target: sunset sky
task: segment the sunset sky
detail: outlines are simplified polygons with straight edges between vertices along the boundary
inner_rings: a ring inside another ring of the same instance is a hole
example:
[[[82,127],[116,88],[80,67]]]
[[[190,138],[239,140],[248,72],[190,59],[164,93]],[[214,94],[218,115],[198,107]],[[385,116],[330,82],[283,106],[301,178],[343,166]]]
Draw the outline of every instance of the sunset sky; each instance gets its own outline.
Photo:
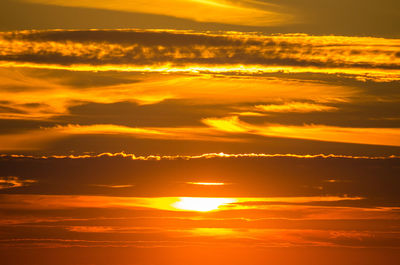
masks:
[[[398,265],[400,253],[400,2],[395,0],[153,0],[1,0],[0,6],[0,263],[6,265],[222,265],[338,265]]]

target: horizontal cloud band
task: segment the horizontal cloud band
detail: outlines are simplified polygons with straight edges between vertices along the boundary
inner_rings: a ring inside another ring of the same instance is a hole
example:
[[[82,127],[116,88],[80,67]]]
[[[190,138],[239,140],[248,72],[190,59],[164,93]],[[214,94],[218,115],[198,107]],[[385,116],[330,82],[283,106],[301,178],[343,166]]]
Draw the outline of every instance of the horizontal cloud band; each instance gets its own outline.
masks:
[[[378,38],[360,37],[318,36],[310,36],[302,34],[282,35],[264,35],[233,33],[196,33],[187,31],[135,30],[49,30],[47,31],[30,31],[8,32],[0,34],[0,60],[4,63],[43,65],[56,65],[66,67],[74,66],[74,70],[85,69],[84,66],[110,67],[114,70],[121,70],[147,67],[147,70],[165,69],[166,70],[188,68],[207,71],[247,70],[262,71],[269,67],[282,67],[336,69],[369,69],[389,70],[396,73],[400,68],[399,40]]]

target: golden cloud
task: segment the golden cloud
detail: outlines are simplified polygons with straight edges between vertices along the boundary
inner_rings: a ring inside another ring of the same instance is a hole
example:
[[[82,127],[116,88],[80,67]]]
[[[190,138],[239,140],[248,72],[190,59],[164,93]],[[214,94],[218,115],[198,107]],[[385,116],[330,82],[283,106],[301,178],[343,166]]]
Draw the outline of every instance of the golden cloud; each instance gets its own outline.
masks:
[[[243,122],[236,116],[229,116],[231,117],[219,118],[211,118],[203,119],[203,122],[210,127],[227,133],[246,133],[272,137],[280,137],[302,139],[324,141],[349,143],[368,144],[379,145],[400,146],[400,128],[361,128],[343,127],[319,125],[290,126],[277,124],[255,125]]]
[[[62,6],[79,7],[113,10],[128,12],[136,12],[169,16],[188,19],[201,22],[214,22],[228,24],[255,26],[267,26],[291,23],[291,19],[289,15],[272,10],[277,9],[276,6],[262,2],[257,2],[257,5],[249,5],[249,1],[208,0],[155,0],[151,2],[144,0],[134,0],[130,1],[118,0],[111,2],[103,0],[73,0],[69,1],[55,0],[24,0],[29,2]],[[191,10],[194,12],[187,12]]]

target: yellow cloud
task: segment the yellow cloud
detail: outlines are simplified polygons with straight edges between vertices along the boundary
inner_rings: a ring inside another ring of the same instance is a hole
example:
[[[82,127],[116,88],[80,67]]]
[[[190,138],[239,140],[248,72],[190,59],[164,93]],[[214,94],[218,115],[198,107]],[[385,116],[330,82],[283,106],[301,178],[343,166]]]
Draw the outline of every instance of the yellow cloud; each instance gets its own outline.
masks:
[[[3,189],[16,188],[24,186],[28,186],[32,184],[33,183],[37,182],[36,180],[26,179],[22,179],[18,177],[14,176],[9,176],[7,177],[0,177],[0,190]]]
[[[318,104],[307,103],[301,102],[288,102],[290,103],[281,104],[261,105],[257,105],[255,106],[255,110],[267,112],[298,112],[302,113],[313,112],[328,111],[332,111],[337,110],[337,108],[329,106]]]
[[[205,75],[173,74],[165,75],[148,73],[136,76],[132,83],[118,85],[100,85],[84,88],[79,88],[63,83],[67,79],[58,73],[45,78],[41,76],[45,70],[39,70],[35,74],[27,69],[13,68],[0,68],[0,97],[8,100],[7,104],[0,102],[0,106],[11,107],[19,112],[6,111],[0,112],[0,118],[15,119],[50,119],[56,116],[68,114],[69,108],[88,102],[109,104],[119,102],[133,102],[139,104],[153,104],[166,99],[189,99],[194,104],[229,104],[259,101],[260,99],[271,100],[278,98],[289,101],[299,99],[323,102],[347,101],[351,97],[358,93],[357,89],[349,87],[324,84],[316,82],[305,82],[293,80],[285,80],[273,78],[220,77]],[[264,115],[259,113],[246,110],[239,115],[247,116]]]
[[[102,0],[72,0],[68,1],[58,0],[25,0],[28,2],[32,2],[36,3],[63,6],[82,7],[113,10],[128,12],[137,12],[151,14],[164,15],[188,19],[201,22],[213,22],[229,24],[253,26],[267,26],[291,23],[289,15],[271,11],[272,5],[262,4],[258,3],[257,7],[254,5],[250,6],[247,1],[208,0],[154,0],[150,2],[145,0],[116,0],[112,1]]]
[[[258,125],[253,125],[242,121],[236,116],[231,117],[219,118],[211,118],[203,119],[203,123],[214,129],[228,133],[244,133],[267,136],[313,140],[333,142],[379,145],[396,146],[400,146],[400,128],[361,128],[343,127],[319,125],[289,126],[276,124]]]
[[[13,150],[33,150],[42,148],[51,142],[57,140],[74,135],[113,135],[128,136],[136,138],[154,139],[177,140],[215,141],[222,142],[236,142],[244,140],[232,137],[226,137],[220,132],[204,127],[153,127],[139,128],[109,124],[79,125],[75,125],[71,124],[71,125],[42,128],[21,133],[7,134],[0,135],[0,150],[4,151]]]
[[[300,158],[305,159],[321,158],[325,159],[334,158],[361,159],[395,159],[400,158],[400,156],[396,155],[384,156],[356,156],[348,155],[326,154],[308,154],[304,155],[294,154],[277,154],[255,153],[232,154],[222,153],[207,153],[199,155],[157,155],[137,156],[133,154],[123,152],[113,153],[108,152],[104,153],[95,154],[73,155],[57,155],[43,156],[21,155],[5,155],[7,154],[0,155],[0,157],[25,158],[35,158],[46,159],[50,158],[61,159],[81,159],[88,158],[111,157],[118,157],[129,158],[133,160],[139,160],[143,161],[152,160],[173,160],[182,159],[186,160],[195,159],[201,159],[208,158],[206,159],[219,158],[261,158],[284,157]],[[232,183],[224,183],[226,185]]]
[[[203,123],[211,127],[221,131],[235,133],[248,133],[249,129],[240,122],[237,116],[230,116],[232,117],[228,117],[217,119],[203,119]]]

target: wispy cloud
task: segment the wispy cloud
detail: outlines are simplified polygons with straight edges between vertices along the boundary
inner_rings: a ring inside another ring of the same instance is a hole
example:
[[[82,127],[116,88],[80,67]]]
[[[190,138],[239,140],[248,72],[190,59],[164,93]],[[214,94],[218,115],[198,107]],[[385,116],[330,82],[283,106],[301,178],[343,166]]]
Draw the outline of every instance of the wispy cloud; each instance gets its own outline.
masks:
[[[92,184],[91,186],[101,187],[108,188],[116,189],[123,188],[130,188],[135,186],[136,185],[128,184],[120,184],[116,185],[110,184]]]
[[[319,125],[309,124],[311,125],[297,126],[288,126],[276,124],[254,125],[242,121],[236,116],[229,116],[231,117],[219,118],[211,118],[203,119],[204,123],[212,128],[228,133],[245,133],[266,136],[305,139],[323,141],[339,142],[365,144],[385,145],[394,146],[400,146],[400,129],[396,128],[362,128],[342,127]]]
[[[14,69],[0,68],[0,96],[7,101],[0,101],[0,117],[4,119],[19,119],[50,120],[62,115],[70,115],[71,108],[89,103],[108,104],[123,102],[130,102],[132,107],[137,109],[141,106],[158,103],[170,99],[178,99],[187,100],[186,106],[199,106],[199,108],[204,109],[201,105],[211,105],[210,112],[215,112],[218,104],[225,108],[224,113],[232,112],[232,108],[226,104],[231,104],[234,109],[236,104],[254,102],[261,98],[278,98],[291,102],[297,99],[328,102],[342,102],[359,93],[358,89],[350,87],[316,82],[305,82],[298,80],[279,80],[275,78],[256,78],[252,79],[246,78],[217,77],[183,74],[179,75],[141,74],[130,76],[124,74],[123,84],[118,83],[119,79],[115,79],[117,84],[103,84],[99,76],[84,78],[74,72],[63,78],[67,73],[62,75],[44,70],[33,72],[26,69]],[[97,84],[87,87],[80,87],[69,84],[70,80],[99,80]],[[301,87],[301,93],[294,92]],[[174,106],[168,106],[170,110]]]
[[[27,2],[56,5],[61,6],[82,7],[133,12],[138,12],[150,14],[157,14],[189,19],[202,22],[215,22],[229,24],[256,26],[269,26],[289,23],[290,18],[289,15],[276,12],[277,6],[263,2],[218,0],[174,0],[170,1],[160,0],[155,0],[150,3],[145,0],[136,0],[130,1],[116,0],[111,3],[106,1],[84,0],[74,0],[66,2],[59,0],[24,0]],[[188,12],[188,10],[196,10],[196,12]]]
[[[260,105],[256,105],[254,108],[259,111],[266,112],[296,112],[305,113],[310,112],[329,111],[333,111],[338,109],[335,107],[325,105],[308,103],[302,102],[287,102],[289,103],[280,104]]]
[[[149,127],[143,128],[106,124],[80,125],[70,124],[65,126],[46,127],[21,133],[9,134],[0,135],[0,150],[32,150],[42,148],[51,141],[75,135],[81,136],[86,135],[106,135],[127,136],[142,139],[147,139],[182,140],[210,141],[225,142],[235,142],[246,141],[235,137],[227,138],[220,132],[204,127]]]

